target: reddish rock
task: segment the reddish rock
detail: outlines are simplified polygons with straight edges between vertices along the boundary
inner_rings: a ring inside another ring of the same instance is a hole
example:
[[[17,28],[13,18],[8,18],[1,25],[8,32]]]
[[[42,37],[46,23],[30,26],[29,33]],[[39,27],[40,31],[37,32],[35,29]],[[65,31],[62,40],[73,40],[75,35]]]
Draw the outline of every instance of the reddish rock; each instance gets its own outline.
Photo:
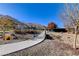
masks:
[[[57,27],[57,25],[55,23],[51,22],[50,24],[49,22],[47,29],[50,30],[51,30]]]

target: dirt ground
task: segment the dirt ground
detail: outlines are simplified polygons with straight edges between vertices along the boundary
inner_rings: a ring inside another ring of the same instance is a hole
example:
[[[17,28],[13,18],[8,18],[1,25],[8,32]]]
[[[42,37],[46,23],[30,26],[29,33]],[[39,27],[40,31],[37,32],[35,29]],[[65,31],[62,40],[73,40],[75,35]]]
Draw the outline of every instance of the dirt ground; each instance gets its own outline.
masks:
[[[56,40],[50,40],[46,39],[45,41],[35,46],[31,47],[30,48],[19,51],[6,55],[7,56],[65,56],[74,55],[72,51],[73,51],[73,48],[70,46],[66,44],[60,42]]]
[[[34,34],[28,34],[26,35],[17,35],[17,39],[5,40],[4,41],[1,37],[0,40],[0,45],[5,44],[14,43],[23,41],[34,38]],[[38,35],[37,33],[36,36]]]
[[[46,39],[42,42],[41,43],[29,48],[18,51],[7,55],[5,56],[74,56],[75,54],[75,56],[79,55],[79,49],[76,50],[76,52],[73,48],[72,43],[74,41],[70,40],[74,38],[70,35],[72,34],[62,33],[52,33],[54,34],[50,33],[50,35],[52,38],[52,40],[48,39]],[[62,37],[62,35],[63,35],[63,36]]]

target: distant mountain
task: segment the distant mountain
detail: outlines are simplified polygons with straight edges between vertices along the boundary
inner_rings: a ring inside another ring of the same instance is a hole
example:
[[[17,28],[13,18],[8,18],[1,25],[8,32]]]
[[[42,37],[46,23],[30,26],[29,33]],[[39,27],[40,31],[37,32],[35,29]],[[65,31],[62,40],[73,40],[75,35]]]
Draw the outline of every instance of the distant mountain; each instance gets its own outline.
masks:
[[[25,29],[46,29],[46,26],[44,26],[40,24],[34,24],[34,23],[23,23],[19,21],[18,20],[10,16],[7,15],[0,15],[0,18],[2,18],[8,21],[8,20],[11,20],[14,24],[19,24],[19,26],[16,25],[15,27],[18,28],[18,27],[23,29],[25,28]],[[0,20],[2,20],[0,19]]]
[[[6,15],[0,15],[0,19],[2,17],[3,18],[7,20],[7,19],[10,20],[11,20],[16,23],[19,24],[20,23],[21,24],[23,23],[14,18],[10,16]]]
[[[31,23],[27,23],[25,24],[31,28],[40,29],[46,29],[46,26],[39,24]]]

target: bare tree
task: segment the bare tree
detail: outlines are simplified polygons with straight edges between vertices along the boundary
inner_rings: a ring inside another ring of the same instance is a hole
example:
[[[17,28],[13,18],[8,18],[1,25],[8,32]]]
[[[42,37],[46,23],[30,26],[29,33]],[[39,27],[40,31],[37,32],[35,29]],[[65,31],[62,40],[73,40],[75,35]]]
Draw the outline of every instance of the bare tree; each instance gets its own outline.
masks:
[[[64,4],[64,8],[65,6],[63,13],[62,11],[61,17],[63,21],[66,28],[74,28],[75,36],[73,48],[74,47],[76,51],[76,46],[77,34],[78,29],[79,25],[79,4]]]

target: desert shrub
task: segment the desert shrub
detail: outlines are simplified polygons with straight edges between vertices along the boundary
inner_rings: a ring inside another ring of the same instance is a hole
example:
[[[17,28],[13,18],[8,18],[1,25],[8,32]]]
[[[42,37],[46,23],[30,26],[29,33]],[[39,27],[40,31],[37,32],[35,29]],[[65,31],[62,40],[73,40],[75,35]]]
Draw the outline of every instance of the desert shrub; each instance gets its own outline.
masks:
[[[61,36],[59,35],[57,35],[56,38],[61,39]]]
[[[17,34],[26,34],[26,32],[24,31],[18,30],[13,31]]]
[[[38,32],[36,31],[27,31],[27,33],[32,34],[38,34]]]
[[[45,39],[48,39],[53,40],[53,38],[49,35],[47,33]]]
[[[13,31],[17,34],[38,34],[38,32],[37,31],[33,31],[32,29],[32,31],[30,30],[26,31],[28,30],[22,30],[24,31],[18,30]]]

